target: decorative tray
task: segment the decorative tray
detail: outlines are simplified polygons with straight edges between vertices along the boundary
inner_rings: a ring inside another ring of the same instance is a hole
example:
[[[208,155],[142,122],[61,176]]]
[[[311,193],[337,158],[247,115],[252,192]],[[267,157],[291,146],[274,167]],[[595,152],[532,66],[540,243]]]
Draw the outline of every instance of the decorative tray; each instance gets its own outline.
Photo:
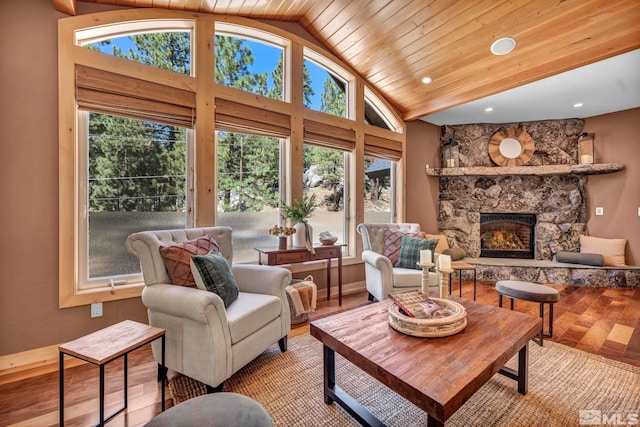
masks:
[[[467,314],[464,306],[452,300],[429,297],[418,291],[412,291],[389,296],[395,302],[389,308],[389,323],[391,327],[404,334],[419,337],[443,337],[453,335],[463,330],[467,324]],[[406,312],[411,313],[414,317],[409,316]]]

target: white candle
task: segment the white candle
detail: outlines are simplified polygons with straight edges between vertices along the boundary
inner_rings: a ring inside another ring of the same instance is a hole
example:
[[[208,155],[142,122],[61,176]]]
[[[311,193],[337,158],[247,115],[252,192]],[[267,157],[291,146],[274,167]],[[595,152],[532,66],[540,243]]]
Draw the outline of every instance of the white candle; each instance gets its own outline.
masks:
[[[420,264],[430,264],[432,259],[431,250],[421,250],[420,253]]]
[[[450,271],[451,269],[451,257],[448,255],[440,255],[438,259],[439,263],[439,269],[442,271]]]
[[[581,155],[580,162],[582,164],[589,164],[593,163],[593,159],[592,156],[587,154],[588,155]]]

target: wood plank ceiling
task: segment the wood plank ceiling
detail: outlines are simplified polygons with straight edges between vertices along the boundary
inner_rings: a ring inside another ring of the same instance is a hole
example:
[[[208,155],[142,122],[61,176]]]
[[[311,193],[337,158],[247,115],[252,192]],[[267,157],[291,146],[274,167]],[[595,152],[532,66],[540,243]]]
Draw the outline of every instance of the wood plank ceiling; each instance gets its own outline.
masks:
[[[127,7],[152,7],[297,22],[328,49],[341,58],[382,93],[402,114],[405,120],[415,119],[585,65],[640,48],[640,1],[633,0],[323,0],[78,0],[90,3],[110,4]],[[509,55],[497,56],[490,54],[490,45],[500,37],[513,37],[518,45]],[[71,15],[76,13],[77,0],[52,0],[56,9]],[[427,76],[433,80],[426,86],[420,81]]]

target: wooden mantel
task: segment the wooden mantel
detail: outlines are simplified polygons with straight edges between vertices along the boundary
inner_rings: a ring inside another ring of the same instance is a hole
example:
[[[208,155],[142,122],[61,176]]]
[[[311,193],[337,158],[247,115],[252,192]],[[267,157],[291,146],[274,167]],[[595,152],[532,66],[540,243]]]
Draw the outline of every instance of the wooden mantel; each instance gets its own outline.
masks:
[[[567,175],[571,174],[580,175],[589,175],[613,173],[624,169],[624,165],[617,163],[603,163],[601,164],[584,164],[570,165],[566,164],[558,165],[532,166],[502,167],[481,167],[435,168],[426,168],[425,172],[427,176],[494,176],[517,175],[532,175],[536,176],[549,175]]]

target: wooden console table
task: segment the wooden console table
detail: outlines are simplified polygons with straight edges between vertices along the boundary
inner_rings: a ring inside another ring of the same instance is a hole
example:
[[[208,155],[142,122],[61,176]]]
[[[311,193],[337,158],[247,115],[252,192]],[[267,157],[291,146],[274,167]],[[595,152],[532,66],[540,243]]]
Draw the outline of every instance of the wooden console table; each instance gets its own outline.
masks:
[[[255,248],[259,253],[259,264],[272,266],[322,260],[327,260],[327,300],[330,300],[331,286],[331,258],[337,258],[338,262],[338,295],[339,305],[342,305],[342,247],[347,246],[344,244],[335,244],[333,245],[320,245],[314,246],[315,254],[313,254],[305,248],[290,248],[286,249],[268,248]]]
[[[162,360],[161,367],[164,368],[165,358],[165,330],[130,320],[126,320],[59,346],[59,370],[60,426],[64,426],[64,354],[69,355],[99,366],[100,372],[99,398],[100,414],[99,427],[108,421],[128,407],[127,354],[161,337],[161,355]],[[105,365],[110,362],[124,355],[124,406],[106,418],[104,412],[105,400],[104,396],[105,376]],[[161,387],[161,410],[165,411],[165,379],[163,376]]]

